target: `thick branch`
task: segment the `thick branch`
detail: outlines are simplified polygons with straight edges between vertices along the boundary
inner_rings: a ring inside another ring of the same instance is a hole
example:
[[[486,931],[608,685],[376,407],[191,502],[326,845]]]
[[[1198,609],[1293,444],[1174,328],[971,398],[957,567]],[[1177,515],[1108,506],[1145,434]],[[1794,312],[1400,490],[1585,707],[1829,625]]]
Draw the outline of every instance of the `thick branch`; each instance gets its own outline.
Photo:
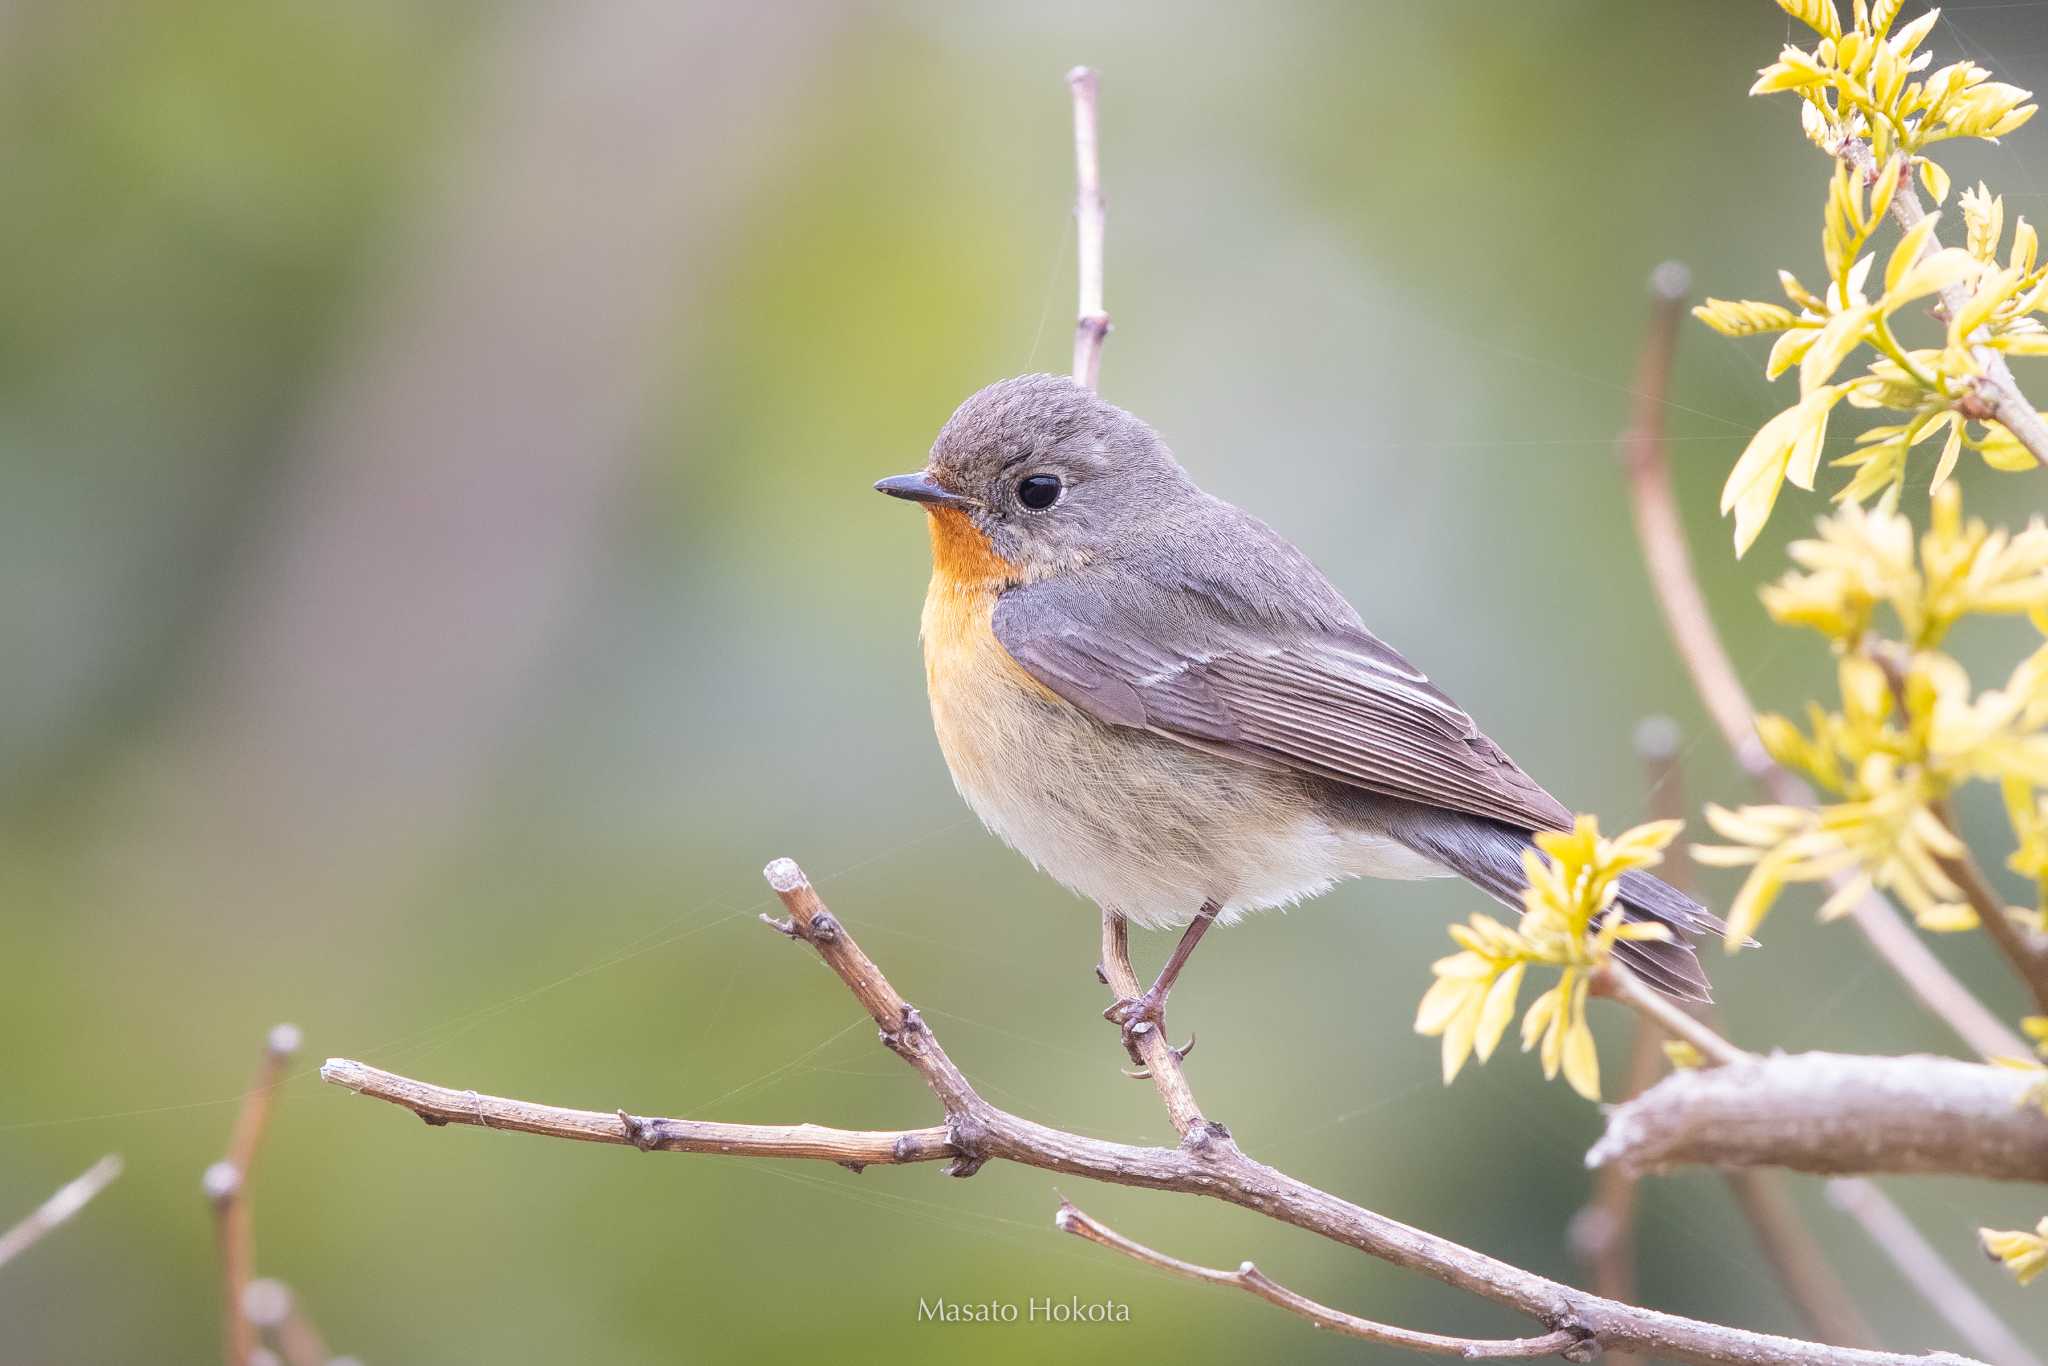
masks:
[[[1981,372],[1959,409],[1971,418],[1997,420],[2044,465],[2048,465],[2048,426],[2017,384],[2003,355],[1987,346],[1973,345],[1972,354]],[[1890,213],[1902,232],[1912,230],[1927,217],[1908,167],[1890,201]],[[1878,171],[1870,146],[1859,138],[1846,138],[1837,154],[1868,181],[1875,181]],[[1952,317],[1971,300],[1971,284],[1960,281],[1942,290],[1936,315],[1944,320]],[[1942,249],[1937,235],[1929,235],[1922,257]]]
[[[1633,419],[1619,444],[1650,582],[1675,645],[1705,706],[1743,769],[1783,805],[1813,805],[1812,794],[1796,776],[1770,760],[1755,737],[1753,707],[1709,614],[1696,577],[1678,509],[1662,437],[1664,377],[1686,286],[1683,270],[1661,268],[1651,279],[1654,303],[1652,339],[1645,352]],[[1982,1057],[2025,1054],[2027,1047],[1940,962],[1883,896],[1871,890],[1855,901],[1850,915],[1874,949],[1919,1001]],[[1846,870],[1829,881],[1836,890],[1853,877]]]
[[[1058,1228],[1151,1267],[1196,1282],[1237,1287],[1308,1320],[1316,1326],[1370,1342],[1425,1354],[1458,1356],[1468,1359],[1524,1359],[1573,1354],[1589,1345],[1577,1334],[1560,1330],[1538,1337],[1486,1340],[1418,1332],[1363,1319],[1326,1306],[1279,1285],[1248,1260],[1232,1271],[1206,1267],[1164,1254],[1121,1235],[1064,1200],[1054,1220]]]
[[[1083,66],[1072,69],[1066,79],[1073,97],[1076,168],[1077,269],[1079,304],[1073,352],[1073,379],[1091,390],[1098,389],[1101,353],[1112,324],[1104,300],[1104,250],[1106,217],[1101,187],[1097,117],[1098,75],[1093,69]]]
[[[1743,1060],[1712,1068],[1680,1071],[1610,1112],[1606,1133],[1586,1157],[1589,1167],[1615,1162],[1639,1172],[1695,1165],[1730,1167],[1778,1166],[1818,1174],[1941,1173],[2010,1180],[2048,1181],[2048,1116],[2026,1099],[2040,1078],[2033,1073],[1930,1056],[1885,1057],[1810,1053]]]
[[[124,1165],[118,1155],[110,1154],[103,1157],[84,1173],[58,1189],[33,1211],[0,1235],[0,1267],[5,1265],[73,1216],[119,1176]]]
[[[820,900],[795,864],[779,859],[766,875],[792,917],[775,928],[816,950],[878,1023],[884,1045],[919,1072],[945,1111],[955,1174],[968,1176],[986,1160],[1004,1160],[1070,1177],[1212,1198],[1249,1209],[1523,1313],[1555,1332],[1606,1348],[1683,1361],[1741,1366],[1907,1366],[1908,1362],[1961,1366],[1967,1359],[1944,1353],[1926,1357],[1845,1349],[1731,1328],[1626,1305],[1563,1285],[1351,1203],[1255,1161],[1241,1151],[1223,1126],[1207,1121],[1175,1148],[1132,1146],[1055,1129],[1000,1109],[979,1096],[923,1022]],[[420,1092],[467,1101],[467,1095],[400,1079],[402,1085],[363,1092],[399,1102]],[[323,1076],[344,1085],[373,1071],[338,1059],[323,1069]],[[459,1106],[428,1117],[482,1123]],[[612,1136],[622,1138],[626,1124],[613,1115]]]

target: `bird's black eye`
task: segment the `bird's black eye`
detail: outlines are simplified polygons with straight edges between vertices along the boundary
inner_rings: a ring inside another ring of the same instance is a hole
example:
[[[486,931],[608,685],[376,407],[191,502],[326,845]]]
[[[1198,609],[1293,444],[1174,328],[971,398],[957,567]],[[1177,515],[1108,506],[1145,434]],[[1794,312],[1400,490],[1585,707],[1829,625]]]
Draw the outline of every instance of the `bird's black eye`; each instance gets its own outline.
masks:
[[[1019,500],[1028,510],[1043,510],[1049,508],[1058,500],[1063,490],[1063,483],[1058,476],[1047,474],[1034,474],[1023,478],[1018,485],[1017,492]]]

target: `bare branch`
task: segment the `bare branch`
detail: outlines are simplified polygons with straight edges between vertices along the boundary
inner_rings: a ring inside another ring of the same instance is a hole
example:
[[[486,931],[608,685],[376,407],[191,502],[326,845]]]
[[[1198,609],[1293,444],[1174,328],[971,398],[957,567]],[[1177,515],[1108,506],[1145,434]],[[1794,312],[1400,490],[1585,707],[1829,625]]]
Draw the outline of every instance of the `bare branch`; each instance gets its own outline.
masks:
[[[1560,1330],[1539,1337],[1498,1340],[1484,1340],[1413,1331],[1364,1319],[1325,1306],[1278,1284],[1246,1260],[1234,1272],[1206,1267],[1161,1253],[1119,1234],[1063,1199],[1054,1221],[1057,1228],[1161,1271],[1197,1282],[1236,1287],[1300,1316],[1316,1326],[1374,1343],[1430,1355],[1451,1355],[1471,1359],[1524,1359],[1557,1356],[1586,1360],[1587,1340],[1575,1333]]]
[[[1755,738],[1753,705],[1714,626],[1698,584],[1671,480],[1662,431],[1667,360],[1683,310],[1686,282],[1683,270],[1663,267],[1652,278],[1653,326],[1644,356],[1633,419],[1619,444],[1649,578],[1674,644],[1704,705],[1743,769],[1782,804],[1811,806],[1813,795],[1797,777],[1772,761]],[[1982,1057],[2023,1054],[2026,1047],[1926,946],[1884,897],[1872,890],[1857,900],[1849,913],[1870,944],[1919,1001]],[[1837,890],[1854,876],[1846,870],[1828,881]]]
[[[1971,1348],[1999,1366],[2043,1366],[2039,1359],[1936,1251],[1907,1216],[1872,1182],[1859,1178],[1838,1178],[1825,1183],[1829,1200],[1859,1223],[1870,1239],[1892,1261],[1905,1283],[1922,1296],[1933,1310],[1945,1318]]]
[[[1142,1147],[1082,1136],[1014,1115],[983,1099],[947,1055],[934,1035],[823,903],[795,863],[778,859],[765,873],[791,916],[774,927],[816,950],[877,1023],[884,1045],[919,1072],[945,1112],[954,1175],[969,1175],[987,1160],[1003,1160],[1067,1176],[1126,1186],[1201,1195],[1252,1210],[1530,1316],[1550,1333],[1567,1333],[1582,1344],[1681,1361],[1743,1366],[1908,1366],[1909,1362],[1963,1366],[1968,1360],[1948,1353],[1924,1357],[1846,1349],[1727,1327],[1626,1305],[1545,1278],[1344,1200],[1247,1157],[1223,1125],[1204,1120],[1174,1148]],[[399,1078],[363,1093],[388,1099],[424,1095],[465,1099],[470,1095]],[[335,1059],[322,1076],[346,1085],[376,1073],[360,1064]],[[431,1113],[434,1119],[484,1121],[457,1106]],[[627,1125],[613,1114],[608,1137],[622,1142]]]
[[[1698,1164],[1724,1168],[1776,1166],[1820,1174],[1943,1173],[2009,1180],[2048,1181],[2048,1115],[2026,1100],[2041,1079],[2034,1073],[1929,1056],[1885,1057],[1809,1053],[1750,1058],[1716,1067],[1678,1072],[1610,1112],[1607,1131],[1586,1157],[1589,1167],[1615,1161],[1641,1173]]]
[[[2048,467],[2048,428],[2029,399],[2022,393],[2003,355],[1987,346],[1973,345],[1972,354],[1981,372],[1967,397],[1957,405],[1966,417],[2000,422],[2043,465]],[[1908,168],[1890,201],[1890,214],[1902,232],[1911,231],[1927,217]],[[1874,182],[1879,170],[1869,145],[1859,138],[1847,137],[1836,153],[1868,182]],[[1935,316],[1947,320],[1967,305],[1972,293],[1969,283],[1960,281],[1941,290]],[[1922,258],[1942,249],[1938,235],[1930,234],[1923,248]]]
[[[103,1157],[84,1173],[58,1189],[33,1211],[0,1235],[0,1267],[5,1265],[76,1214],[119,1176],[123,1168],[122,1159],[115,1153]]]
[[[1073,379],[1091,390],[1098,389],[1101,351],[1112,324],[1104,301],[1104,250],[1106,219],[1101,187],[1097,114],[1098,74],[1087,66],[1077,66],[1065,77],[1073,95],[1077,195],[1076,204],[1079,308],[1074,342]]]
[[[850,1131],[809,1124],[757,1125],[632,1116],[623,1111],[602,1112],[543,1105],[466,1090],[453,1090],[420,1082],[348,1059],[329,1059],[321,1069],[321,1079],[359,1094],[401,1105],[434,1126],[453,1124],[636,1147],[642,1150],[821,1160],[855,1167],[952,1159],[958,1156],[943,1126],[901,1131]]]

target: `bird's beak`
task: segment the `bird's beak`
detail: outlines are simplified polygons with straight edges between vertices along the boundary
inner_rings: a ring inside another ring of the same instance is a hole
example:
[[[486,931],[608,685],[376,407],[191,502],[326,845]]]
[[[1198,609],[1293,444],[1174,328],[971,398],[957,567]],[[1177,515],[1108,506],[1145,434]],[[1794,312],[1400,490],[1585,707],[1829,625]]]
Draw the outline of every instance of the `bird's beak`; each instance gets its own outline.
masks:
[[[978,505],[977,501],[944,488],[922,472],[884,478],[874,485],[876,491],[893,497],[937,507],[964,508]]]

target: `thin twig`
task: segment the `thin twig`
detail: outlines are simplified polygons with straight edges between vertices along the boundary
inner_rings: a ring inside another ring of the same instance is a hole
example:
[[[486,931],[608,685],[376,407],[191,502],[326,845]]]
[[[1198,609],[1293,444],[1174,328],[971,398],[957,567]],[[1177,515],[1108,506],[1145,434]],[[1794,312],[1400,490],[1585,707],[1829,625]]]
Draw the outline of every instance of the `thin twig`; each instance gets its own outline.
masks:
[[[1973,343],[1971,350],[1980,372],[1966,397],[1956,404],[1963,415],[1980,420],[1995,420],[2007,429],[2044,466],[2048,466],[2048,426],[2018,385],[2003,355],[1990,347]],[[1890,202],[1890,214],[1902,232],[1909,232],[1927,217],[1908,167],[1902,174]],[[1868,183],[1876,181],[1879,170],[1870,146],[1859,137],[1845,137],[1837,152]],[[1941,290],[1935,316],[1946,321],[1967,305],[1973,293],[1969,281],[1959,281]],[[1942,249],[1938,235],[1930,234],[1923,248],[1922,259]]]
[[[2048,938],[2013,921],[2004,898],[1996,891],[1967,847],[1959,857],[1942,859],[1942,865],[1963,892],[1984,931],[2022,981],[2034,1003],[2036,1013],[2048,1013]],[[1939,817],[1960,840],[1953,812],[1945,802],[1938,810]]]
[[[1073,354],[1073,380],[1091,390],[1098,389],[1101,353],[1111,325],[1104,298],[1104,252],[1106,217],[1101,188],[1097,111],[1098,75],[1091,67],[1077,66],[1065,77],[1072,93],[1076,160],[1077,269],[1079,302]]]
[[[1727,1064],[1751,1059],[1756,1056],[1737,1046],[1668,997],[1649,988],[1634,974],[1619,964],[1609,964],[1596,980],[1594,989],[1625,1004],[1668,1034],[1691,1045],[1714,1064]]]
[[[1997,1366],[2043,1366],[2040,1360],[1935,1250],[1908,1217],[1874,1183],[1858,1178],[1839,1178],[1825,1183],[1829,1200],[1858,1222],[1871,1240],[1891,1260],[1903,1279],[1977,1352]]]
[[[477,1092],[433,1086],[351,1060],[331,1058],[322,1068],[322,1079],[354,1092],[404,1106],[432,1125],[457,1124],[579,1141],[631,1146],[646,1151],[687,1152],[738,1156],[824,1160],[855,1168],[958,1158],[943,1126],[899,1131],[851,1131],[808,1124],[758,1125],[633,1116],[621,1110],[606,1112],[547,1106]]]
[[[1723,1168],[1774,1166],[1825,1175],[1890,1173],[1967,1175],[1984,1179],[2048,1181],[2048,1118],[2027,1098],[2040,1081],[2034,1073],[1934,1056],[1876,1057],[1825,1052],[1748,1057],[1715,1067],[1677,1071],[1631,1101],[1612,1107],[1604,1135],[1586,1157],[1589,1167],[1615,1160],[1643,1172],[1693,1165]]]
[[[218,1255],[222,1281],[224,1354],[228,1366],[247,1366],[258,1346],[256,1330],[243,1309],[244,1294],[254,1274],[254,1240],[248,1185],[263,1141],[276,1092],[284,1078],[286,1065],[300,1047],[300,1033],[293,1025],[281,1024],[270,1030],[260,1068],[236,1115],[225,1157],[207,1168],[201,1186],[215,1212]]]
[[[5,1265],[76,1214],[121,1174],[124,1164],[118,1154],[105,1155],[82,1174],[59,1188],[28,1215],[0,1235],[0,1267]]]
[[[989,1160],[1002,1160],[1079,1179],[1205,1196],[1266,1215],[1529,1316],[1550,1332],[1569,1332],[1583,1344],[1680,1361],[1742,1366],[1784,1363],[1793,1366],[1960,1366],[1966,1359],[1948,1353],[1925,1357],[1847,1349],[1728,1327],[1622,1304],[1545,1278],[1344,1200],[1250,1158],[1222,1126],[1207,1121],[1173,1148],[1143,1147],[1092,1138],[1047,1126],[1001,1109],[982,1097],[946,1053],[932,1031],[825,906],[795,863],[778,859],[765,874],[791,916],[775,928],[814,949],[876,1022],[884,1045],[919,1073],[944,1111],[954,1175],[969,1175]],[[323,1077],[346,1085],[370,1069],[335,1059],[322,1068]],[[482,1116],[429,1112],[427,1118],[483,1124]],[[401,1103],[421,1082],[374,1093]]]
[[[1814,798],[1803,782],[1770,759],[1756,739],[1753,707],[1709,614],[1698,584],[1678,509],[1661,431],[1670,349],[1683,311],[1686,281],[1683,270],[1661,266],[1652,278],[1652,340],[1646,348],[1632,423],[1619,445],[1650,582],[1675,645],[1705,706],[1742,768],[1781,804],[1811,806]],[[1870,890],[1856,900],[1849,914],[1878,954],[1921,1003],[1981,1056],[2020,1055],[2027,1051],[2016,1035],[1940,962],[1882,895]],[[1832,888],[1844,886],[1854,875],[1844,870],[1829,881]]]
[[[1279,1285],[1248,1260],[1232,1271],[1206,1267],[1164,1254],[1121,1235],[1063,1199],[1055,1218],[1055,1227],[1158,1270],[1196,1282],[1236,1287],[1308,1320],[1316,1326],[1370,1342],[1424,1354],[1457,1356],[1469,1359],[1526,1359],[1564,1355],[1584,1345],[1584,1338],[1567,1331],[1555,1331],[1538,1337],[1486,1340],[1419,1332],[1367,1320],[1326,1306]]]

